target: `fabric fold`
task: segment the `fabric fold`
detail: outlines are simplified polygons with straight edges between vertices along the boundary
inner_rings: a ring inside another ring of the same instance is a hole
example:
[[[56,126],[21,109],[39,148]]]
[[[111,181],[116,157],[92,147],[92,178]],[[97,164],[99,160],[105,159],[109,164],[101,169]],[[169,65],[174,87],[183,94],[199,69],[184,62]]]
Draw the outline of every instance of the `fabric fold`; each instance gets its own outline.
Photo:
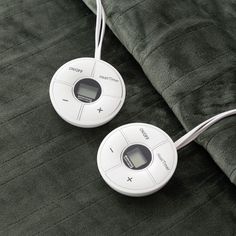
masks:
[[[236,39],[236,33],[233,26],[236,22],[236,12],[227,13],[227,6],[234,4],[229,1],[215,1],[204,4],[200,1],[196,1],[190,6],[187,1],[161,0],[112,1],[104,0],[103,3],[107,17],[107,23],[115,34],[139,63],[147,76],[155,88],[163,97],[187,131],[191,129],[203,121],[221,112],[236,108],[236,55],[235,51]],[[196,141],[208,151],[214,160],[235,185],[236,183],[236,117],[229,117],[219,122],[199,137]],[[83,0],[95,12],[96,8],[94,0]],[[215,8],[217,13],[208,11]],[[214,5],[209,8],[210,4]]]

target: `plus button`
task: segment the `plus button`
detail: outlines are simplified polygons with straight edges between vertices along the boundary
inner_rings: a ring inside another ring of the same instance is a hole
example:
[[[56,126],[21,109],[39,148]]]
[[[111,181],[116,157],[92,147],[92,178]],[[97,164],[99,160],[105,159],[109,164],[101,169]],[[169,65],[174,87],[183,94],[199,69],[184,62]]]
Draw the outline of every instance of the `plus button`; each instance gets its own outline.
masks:
[[[127,182],[132,182],[133,177],[132,179],[132,177],[128,177]]]
[[[99,113],[103,111],[101,107],[98,109],[97,109]]]

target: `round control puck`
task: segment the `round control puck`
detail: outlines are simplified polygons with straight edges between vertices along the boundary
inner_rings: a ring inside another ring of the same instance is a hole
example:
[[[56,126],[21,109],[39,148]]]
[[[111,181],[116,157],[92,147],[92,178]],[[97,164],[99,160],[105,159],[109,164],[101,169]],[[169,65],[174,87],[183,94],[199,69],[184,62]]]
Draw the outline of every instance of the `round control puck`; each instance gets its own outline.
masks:
[[[114,130],[104,138],[99,148],[97,156],[97,163],[100,174],[109,186],[116,191],[122,194],[136,197],[149,195],[161,189],[170,179],[174,173],[177,165],[177,151],[174,143],[170,137],[162,130],[152,125],[141,123],[132,123],[120,127]]]
[[[112,66],[104,61],[93,58],[80,58],[69,61],[58,69],[51,80],[49,93],[52,104],[59,116],[69,123],[76,126],[88,128],[100,126],[108,122],[117,115],[123,104],[125,99],[125,94],[126,94],[124,81],[118,71]]]

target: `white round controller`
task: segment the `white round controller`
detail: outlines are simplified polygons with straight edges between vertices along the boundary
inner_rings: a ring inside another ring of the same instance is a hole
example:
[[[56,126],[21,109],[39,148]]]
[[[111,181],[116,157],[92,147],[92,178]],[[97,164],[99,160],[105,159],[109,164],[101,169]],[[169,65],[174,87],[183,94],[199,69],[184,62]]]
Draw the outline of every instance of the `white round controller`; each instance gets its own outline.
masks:
[[[120,127],[114,130],[104,138],[98,150],[97,161],[99,171],[106,183],[113,189],[122,194],[136,197],[149,195],[157,191],[167,183],[173,175],[177,165],[177,150],[171,138],[162,130],[152,125],[141,123],[132,123]]]
[[[121,76],[117,70],[112,66],[104,61],[93,58],[78,58],[80,59],[75,59],[68,62],[59,68],[54,75],[51,81],[50,88],[50,99],[57,113],[66,121],[73,125],[87,128],[100,126],[110,121],[120,110],[125,100],[125,85]]]

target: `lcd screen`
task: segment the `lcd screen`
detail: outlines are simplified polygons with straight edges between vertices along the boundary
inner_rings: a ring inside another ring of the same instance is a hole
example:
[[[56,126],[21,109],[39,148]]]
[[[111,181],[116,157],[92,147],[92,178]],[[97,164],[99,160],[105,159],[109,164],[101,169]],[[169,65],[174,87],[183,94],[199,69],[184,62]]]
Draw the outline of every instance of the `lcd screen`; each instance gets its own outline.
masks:
[[[147,161],[141,150],[137,147],[133,149],[126,154],[128,155],[130,160],[133,164],[135,168],[138,168],[147,163]]]
[[[91,85],[83,83],[81,83],[78,89],[78,95],[89,98],[94,99],[96,98],[99,88],[97,87],[95,87]]]

